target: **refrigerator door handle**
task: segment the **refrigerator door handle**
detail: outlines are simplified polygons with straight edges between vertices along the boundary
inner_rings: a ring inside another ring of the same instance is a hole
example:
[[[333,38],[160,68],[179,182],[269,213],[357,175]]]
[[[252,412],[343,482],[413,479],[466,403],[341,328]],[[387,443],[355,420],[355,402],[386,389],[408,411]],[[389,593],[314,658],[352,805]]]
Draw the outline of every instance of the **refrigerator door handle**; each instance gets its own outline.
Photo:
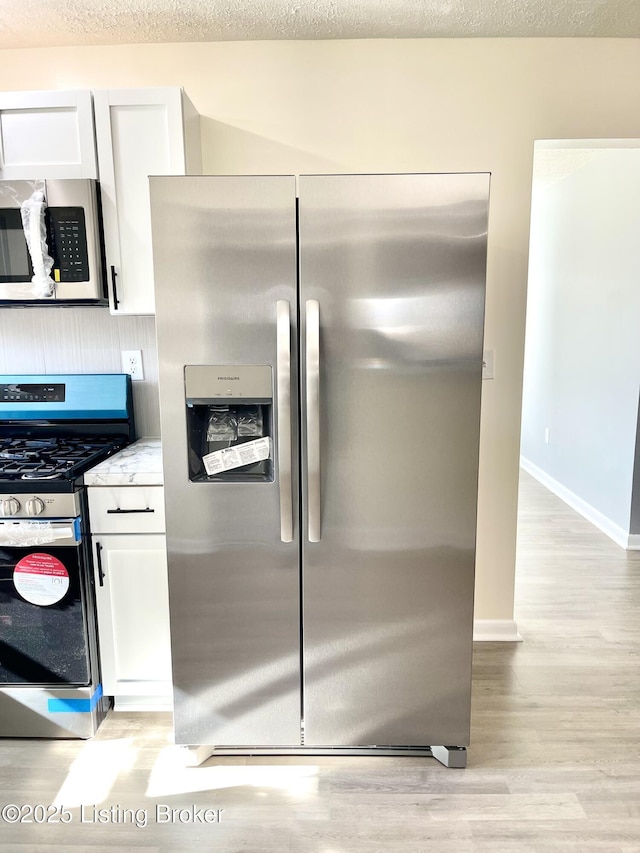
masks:
[[[308,541],[319,542],[321,537],[320,469],[320,330],[319,301],[309,299],[306,303],[306,414],[307,436],[307,481]]]
[[[276,306],[277,316],[277,404],[279,496],[280,501],[281,541],[287,543],[293,541],[293,493],[291,431],[291,344],[290,303],[285,300],[278,300]]]

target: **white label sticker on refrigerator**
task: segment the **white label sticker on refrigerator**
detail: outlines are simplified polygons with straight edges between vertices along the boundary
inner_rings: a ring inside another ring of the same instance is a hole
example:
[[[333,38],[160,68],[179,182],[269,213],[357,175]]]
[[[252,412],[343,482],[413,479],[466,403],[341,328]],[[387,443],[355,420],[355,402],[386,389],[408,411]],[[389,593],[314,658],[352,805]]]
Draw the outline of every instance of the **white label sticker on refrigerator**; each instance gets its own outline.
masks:
[[[210,453],[202,457],[206,472],[209,476],[267,459],[271,457],[271,438],[265,437]]]
[[[24,600],[32,604],[46,606],[59,602],[65,595],[69,587],[69,574],[62,562],[52,555],[44,553],[32,553],[22,558],[15,566],[13,577],[15,588]]]

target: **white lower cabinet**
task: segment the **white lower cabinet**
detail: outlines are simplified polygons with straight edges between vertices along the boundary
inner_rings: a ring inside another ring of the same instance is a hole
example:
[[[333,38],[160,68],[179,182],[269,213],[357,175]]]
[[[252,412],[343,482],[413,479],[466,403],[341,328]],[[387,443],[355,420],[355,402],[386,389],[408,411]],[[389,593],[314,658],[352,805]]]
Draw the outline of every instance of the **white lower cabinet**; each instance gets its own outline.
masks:
[[[132,487],[116,490],[89,488],[89,497],[100,654],[104,694],[114,696],[116,710],[170,709],[172,704],[172,685],[166,548],[165,533],[124,532],[120,534],[113,532],[113,519],[124,518],[129,529],[138,509],[123,512],[121,500],[115,500],[111,515],[103,514],[106,494],[135,494],[145,490]],[[140,529],[157,524],[152,513],[139,516]],[[110,519],[106,533],[99,532],[106,519]],[[144,510],[150,501],[144,500]],[[155,487],[152,492],[163,491]]]

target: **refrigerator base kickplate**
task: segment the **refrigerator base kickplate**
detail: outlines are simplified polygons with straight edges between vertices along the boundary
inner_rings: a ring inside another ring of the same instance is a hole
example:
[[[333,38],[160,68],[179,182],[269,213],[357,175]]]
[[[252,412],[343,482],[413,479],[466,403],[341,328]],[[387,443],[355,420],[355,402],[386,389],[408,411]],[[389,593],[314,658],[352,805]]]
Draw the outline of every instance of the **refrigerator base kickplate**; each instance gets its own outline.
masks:
[[[248,746],[236,747],[227,746],[223,747],[201,745],[199,746],[182,746],[185,766],[199,766],[211,757],[237,755],[252,756],[277,755],[318,755],[397,756],[432,757],[448,768],[465,768],[467,761],[467,747],[434,745],[430,747],[406,746],[318,747],[297,746],[275,747],[252,747]]]

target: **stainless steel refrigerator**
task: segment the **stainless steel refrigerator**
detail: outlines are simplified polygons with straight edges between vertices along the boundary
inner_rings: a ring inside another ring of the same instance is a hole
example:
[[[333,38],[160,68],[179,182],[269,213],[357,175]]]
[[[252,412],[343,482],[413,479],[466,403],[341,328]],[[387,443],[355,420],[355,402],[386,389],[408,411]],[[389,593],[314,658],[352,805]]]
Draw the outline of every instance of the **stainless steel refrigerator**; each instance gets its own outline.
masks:
[[[400,175],[225,176],[151,178],[161,419],[165,485],[176,743],[250,752],[323,751],[429,753],[449,764],[464,764],[469,735],[477,483],[489,174],[414,174]]]

